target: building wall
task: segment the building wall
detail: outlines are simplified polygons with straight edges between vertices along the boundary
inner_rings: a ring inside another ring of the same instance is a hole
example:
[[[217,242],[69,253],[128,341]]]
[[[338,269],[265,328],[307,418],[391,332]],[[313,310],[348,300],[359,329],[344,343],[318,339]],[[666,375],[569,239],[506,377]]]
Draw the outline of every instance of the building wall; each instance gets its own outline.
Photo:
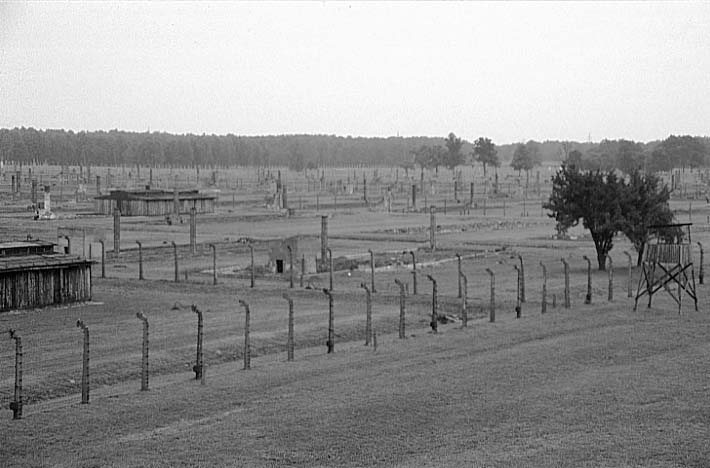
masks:
[[[0,311],[35,308],[56,304],[87,301],[91,299],[91,270],[89,266],[82,265],[68,267],[6,272],[0,272]]]
[[[122,216],[164,216],[173,214],[174,208],[174,204],[173,200],[122,200],[119,202],[109,199],[95,199],[97,212],[107,215],[112,215],[115,208],[119,207],[121,211]],[[195,207],[197,214],[213,213],[215,208],[215,199],[180,199],[180,213],[185,214],[189,214],[191,208]]]

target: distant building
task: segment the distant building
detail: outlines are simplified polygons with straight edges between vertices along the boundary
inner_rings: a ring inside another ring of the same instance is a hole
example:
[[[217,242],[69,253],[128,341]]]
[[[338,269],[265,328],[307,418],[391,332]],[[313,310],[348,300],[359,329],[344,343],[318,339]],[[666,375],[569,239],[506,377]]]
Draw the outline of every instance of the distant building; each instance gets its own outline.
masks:
[[[195,208],[197,214],[214,213],[217,195],[201,193],[197,190],[193,190],[173,192],[147,188],[143,190],[113,190],[108,194],[95,197],[97,212],[107,215],[113,214],[114,209],[118,208],[123,216],[165,216],[175,214],[176,210],[180,213],[189,213],[191,209]]]
[[[0,312],[10,310],[43,307],[48,305],[87,301],[91,300],[91,261],[78,256],[55,253],[53,243],[36,240],[0,242]]]
[[[316,256],[320,247],[320,242],[318,238],[314,236],[297,235],[283,239],[269,241],[269,267],[272,272],[279,274],[287,274],[290,270],[288,247],[291,247],[291,253],[293,262],[294,274],[299,275],[301,271],[301,262],[303,259],[305,269],[304,273],[316,273]]]

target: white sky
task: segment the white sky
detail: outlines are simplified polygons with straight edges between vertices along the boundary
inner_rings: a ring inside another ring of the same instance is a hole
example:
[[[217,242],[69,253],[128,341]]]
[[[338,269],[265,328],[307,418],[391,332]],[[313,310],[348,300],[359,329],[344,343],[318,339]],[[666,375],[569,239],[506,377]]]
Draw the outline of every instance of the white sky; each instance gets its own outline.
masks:
[[[469,140],[486,135],[499,144],[524,140],[627,138],[645,141],[677,134],[707,135],[710,121],[710,2],[626,3],[415,2],[213,3],[0,3],[0,127],[31,126],[37,128],[106,129],[252,135],[306,133],[373,136],[444,136],[451,131]]]

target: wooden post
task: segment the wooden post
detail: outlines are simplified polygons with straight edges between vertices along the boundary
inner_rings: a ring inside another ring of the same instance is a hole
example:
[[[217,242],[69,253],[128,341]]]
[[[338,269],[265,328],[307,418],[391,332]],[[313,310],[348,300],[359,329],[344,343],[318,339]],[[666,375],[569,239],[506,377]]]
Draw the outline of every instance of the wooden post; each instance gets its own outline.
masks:
[[[287,361],[294,361],[294,315],[293,300],[285,293],[281,296],[288,301],[288,327],[287,350]]]
[[[329,262],[329,291],[333,291],[333,260],[332,251],[329,247],[325,250],[327,250]]]
[[[490,323],[495,322],[495,276],[494,272],[490,269],[486,267],[486,271],[490,276],[491,283],[490,284],[490,298],[489,319]]]
[[[171,241],[172,247],[173,245],[174,255],[174,282],[179,282],[179,274],[178,259],[177,246],[175,242]]]
[[[23,352],[21,338],[14,329],[10,329],[9,332],[10,338],[15,341],[15,372],[14,395],[14,399],[10,404],[10,408],[13,412],[13,419],[18,420],[22,418],[22,410],[23,406],[22,395],[22,376],[23,356]]]
[[[545,265],[540,261],[540,265],[542,269],[543,281],[542,287],[541,310],[541,314],[545,314],[547,311],[547,271]]]
[[[89,349],[89,330],[82,320],[77,320],[77,327],[82,329],[84,337],[83,344],[82,373],[82,381],[81,385],[82,389],[82,404],[88,404],[90,395],[89,392],[90,387],[89,378],[89,364],[90,360]]]
[[[517,273],[517,277],[516,300],[516,305],[515,309],[516,315],[516,319],[520,319],[522,310],[521,307],[521,299],[520,295],[521,291],[520,284],[521,286],[520,275],[521,271],[519,265],[513,265]]]
[[[463,281],[463,290],[461,300],[461,309],[462,323],[462,327],[467,327],[468,320],[467,305],[467,284],[468,284],[466,275],[460,271],[459,274],[460,277]]]
[[[365,290],[366,294],[366,315],[365,338],[365,346],[369,346],[371,342],[372,328],[372,310],[371,291],[365,283],[361,283],[361,287]]]
[[[334,324],[333,301],[332,292],[327,289],[323,289],[324,294],[328,297],[329,304],[328,327],[328,339],[326,343],[327,347],[327,353],[329,354],[334,352]]]
[[[570,295],[569,272],[569,264],[563,257],[561,260],[564,266],[564,307],[568,309],[570,308]]]
[[[416,263],[416,259],[415,252],[413,251],[409,251],[412,257],[412,264],[413,268],[412,273],[413,277],[412,292],[413,295],[417,295],[417,276]]]
[[[196,208],[192,207],[190,210],[190,251],[191,255],[194,255],[196,250]]]
[[[255,287],[255,276],[254,267],[255,269],[254,262],[254,246],[250,243],[249,242],[248,246],[250,250],[250,260],[251,264],[250,273],[250,287],[253,288]]]
[[[304,286],[305,265],[305,256],[306,255],[302,254],[301,263],[300,281],[299,283],[301,288],[305,287]]]
[[[457,297],[460,298],[462,297],[462,274],[461,255],[458,253],[456,253],[458,272],[457,276],[458,280],[458,292]]]
[[[202,379],[204,367],[203,356],[203,315],[201,311],[194,305],[191,306],[192,311],[196,313],[198,318],[197,335],[196,362],[195,366],[193,366],[193,370],[195,373],[195,380]]]
[[[400,280],[395,278],[395,283],[399,286],[400,292],[400,305],[399,328],[399,339],[405,339],[405,317],[406,299],[406,295],[405,286]]]
[[[433,252],[436,247],[436,207],[432,205],[430,208],[430,247]]]
[[[211,248],[213,255],[213,285],[217,285],[217,280],[216,259],[216,246],[213,244],[209,244],[210,249]]]
[[[432,283],[432,312],[430,325],[434,333],[438,333],[438,315],[437,311],[438,307],[437,298],[437,283],[435,279],[431,275],[427,275],[427,277]]]
[[[524,263],[522,255],[518,254],[518,258],[520,263],[520,299],[521,303],[525,303],[526,299],[525,294],[525,284],[524,267]]]
[[[290,245],[286,245],[289,257],[289,288],[293,290],[294,284],[294,280],[293,276],[294,272],[293,265],[293,255],[292,248]]]
[[[627,297],[630,298],[633,296],[632,289],[632,258],[631,254],[627,251],[623,251],[623,253],[627,256],[628,262],[628,266],[627,289]]]
[[[704,266],[703,268],[704,260],[704,252],[702,244],[699,242],[697,242],[700,252],[700,256],[699,277],[699,284],[703,284],[704,282]]]
[[[136,316],[143,322],[142,349],[142,361],[141,384],[141,391],[149,391],[149,325],[147,317],[141,312],[137,312]]]
[[[121,214],[120,210],[116,208],[113,212],[113,220],[114,222],[113,227],[114,243],[113,250],[115,255],[120,254],[120,220]]]
[[[242,305],[245,310],[245,317],[244,340],[244,370],[250,369],[250,343],[249,339],[250,327],[250,312],[249,305],[243,300],[239,300],[239,304]]]
[[[609,302],[613,301],[613,262],[611,256],[608,255],[607,257],[609,265],[608,272],[608,300]]]
[[[142,244],[140,241],[136,241],[136,242],[138,246],[138,253],[139,273],[139,280],[144,280],[143,262],[142,255]]]
[[[99,240],[99,242],[101,246],[101,278],[106,278],[105,269],[105,245],[103,240]]]
[[[375,265],[374,254],[372,250],[368,249],[370,256],[371,278],[371,291],[372,293],[376,293],[375,282]]]
[[[591,260],[585,255],[583,255],[583,259],[587,261],[587,291],[584,303],[587,304],[592,304],[592,296],[591,273]]]

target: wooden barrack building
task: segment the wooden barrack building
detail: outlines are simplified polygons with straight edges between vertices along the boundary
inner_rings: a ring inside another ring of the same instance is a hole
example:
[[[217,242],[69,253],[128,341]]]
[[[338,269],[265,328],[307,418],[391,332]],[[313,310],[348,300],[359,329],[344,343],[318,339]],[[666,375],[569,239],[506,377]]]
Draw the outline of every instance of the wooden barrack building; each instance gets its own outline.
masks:
[[[148,188],[144,190],[113,190],[108,194],[95,197],[97,212],[111,216],[117,207],[120,211],[122,216],[164,216],[178,213],[189,213],[191,209],[195,208],[197,214],[214,213],[217,196],[213,194],[201,193],[197,190],[192,190],[173,192]]]
[[[34,240],[0,243],[0,312],[19,309],[28,309],[57,304],[87,301],[91,300],[91,261],[78,256],[55,253],[53,243]]]

